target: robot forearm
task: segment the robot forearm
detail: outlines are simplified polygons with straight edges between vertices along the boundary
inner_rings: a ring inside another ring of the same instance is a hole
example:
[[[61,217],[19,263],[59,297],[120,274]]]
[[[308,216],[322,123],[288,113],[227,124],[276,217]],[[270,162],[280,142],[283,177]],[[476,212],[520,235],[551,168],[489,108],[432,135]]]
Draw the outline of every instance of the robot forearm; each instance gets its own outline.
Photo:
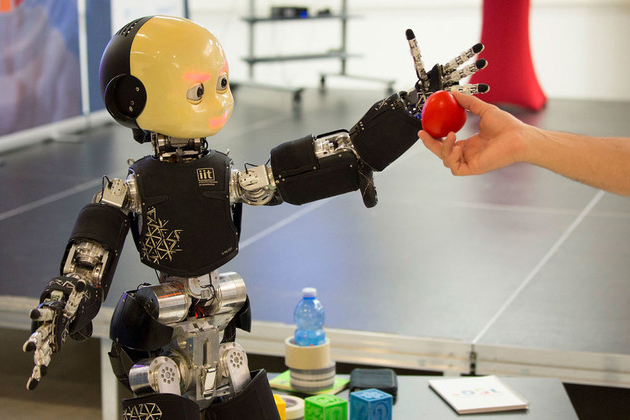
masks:
[[[374,104],[360,120],[354,125],[350,131],[351,140],[362,161],[376,171],[381,171],[411,147],[418,139],[417,133],[422,127],[419,111],[414,108],[416,104],[407,92],[400,92]]]

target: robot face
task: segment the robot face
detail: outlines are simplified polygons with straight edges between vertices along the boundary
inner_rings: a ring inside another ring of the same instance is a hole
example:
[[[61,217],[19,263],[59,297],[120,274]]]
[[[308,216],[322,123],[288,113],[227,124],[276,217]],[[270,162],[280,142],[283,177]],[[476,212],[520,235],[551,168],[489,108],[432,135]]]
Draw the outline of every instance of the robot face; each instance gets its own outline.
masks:
[[[211,136],[221,130],[227,121],[233,109],[233,97],[229,86],[228,65],[223,49],[216,38],[206,29],[186,19],[162,16],[155,16],[145,21],[135,34],[129,52],[129,63],[130,75],[138,79],[146,91],[146,102],[140,114],[134,120],[139,128],[178,138],[195,138]]]

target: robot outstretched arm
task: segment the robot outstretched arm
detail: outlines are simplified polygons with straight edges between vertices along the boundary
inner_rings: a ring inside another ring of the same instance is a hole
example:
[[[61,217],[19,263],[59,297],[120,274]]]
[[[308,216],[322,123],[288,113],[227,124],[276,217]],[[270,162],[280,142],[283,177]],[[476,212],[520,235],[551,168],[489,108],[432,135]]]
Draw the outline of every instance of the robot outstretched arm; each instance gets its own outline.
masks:
[[[460,85],[460,81],[487,66],[486,60],[480,59],[471,64],[465,64],[484,49],[482,44],[475,45],[444,65],[435,65],[428,73],[425,69],[413,31],[407,30],[407,36],[418,80],[412,90],[399,92],[375,103],[349,131],[341,130],[316,136],[311,135],[281,144],[271,151],[270,166],[262,165],[236,174],[235,191],[240,191],[239,197],[249,197],[256,195],[255,199],[242,199],[246,203],[254,205],[276,203],[282,201],[297,205],[360,189],[365,206],[371,207],[377,204],[376,192],[373,181],[373,171],[381,171],[407,151],[418,140],[417,133],[422,128],[421,115],[424,103],[431,94],[440,90],[458,91],[467,94],[485,93],[490,89],[486,84]]]
[[[79,214],[66,248],[60,269],[60,275],[53,278],[47,285],[41,295],[39,306],[31,311],[30,316],[33,322],[33,332],[22,348],[26,352],[34,352],[34,369],[26,385],[29,390],[33,390],[45,374],[53,353],[58,352],[69,334],[75,340],[88,339],[92,333],[92,320],[97,314],[106,295],[130,225],[125,210],[130,191],[125,181],[118,180],[108,181],[94,203],[86,205]]]

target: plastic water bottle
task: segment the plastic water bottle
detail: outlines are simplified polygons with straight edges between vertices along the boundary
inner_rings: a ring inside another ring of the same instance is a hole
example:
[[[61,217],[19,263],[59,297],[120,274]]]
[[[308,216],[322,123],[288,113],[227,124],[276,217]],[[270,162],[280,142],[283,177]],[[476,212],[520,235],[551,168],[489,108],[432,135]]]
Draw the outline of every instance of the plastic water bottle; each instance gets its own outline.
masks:
[[[294,340],[296,345],[301,346],[315,346],[325,343],[325,334],[323,328],[325,316],[324,308],[321,303],[316,297],[317,292],[315,288],[304,288],[302,291],[303,298],[298,302],[294,311],[294,321],[297,327],[294,334]]]

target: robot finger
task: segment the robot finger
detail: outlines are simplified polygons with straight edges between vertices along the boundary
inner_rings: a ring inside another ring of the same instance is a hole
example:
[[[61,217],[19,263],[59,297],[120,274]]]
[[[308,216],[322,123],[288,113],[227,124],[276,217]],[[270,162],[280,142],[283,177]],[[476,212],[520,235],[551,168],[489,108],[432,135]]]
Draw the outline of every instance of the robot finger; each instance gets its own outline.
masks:
[[[428,81],[428,76],[425,69],[422,59],[420,51],[414,33],[411,29],[407,29],[406,34],[407,39],[409,44],[411,53],[414,63],[416,71],[417,76],[420,81],[424,82]]]
[[[489,85],[480,83],[480,84],[456,85],[451,86],[445,89],[452,91],[456,91],[465,94],[469,95],[473,95],[483,93],[487,93],[490,89]]]
[[[443,65],[443,69],[442,69],[445,74],[448,74],[454,71],[460,66],[473,57],[481,52],[484,48],[483,44],[479,43],[469,49],[460,54],[460,55],[447,63]]]
[[[36,367],[38,366],[46,368],[50,363],[53,352],[48,341],[45,341],[41,346],[37,348],[34,354],[34,360]],[[42,373],[45,374],[45,369]]]
[[[76,313],[85,293],[86,286],[86,282],[83,280],[79,280],[76,284],[74,288],[69,297],[64,309],[64,316],[70,321],[73,319]]]
[[[42,346],[44,342],[48,339],[52,331],[52,324],[44,324],[35,331],[23,345],[23,351],[27,352],[34,351]]]
[[[444,77],[444,84],[449,85],[454,84],[467,77],[486,67],[488,63],[485,59],[481,59],[461,69],[452,72],[448,74]]]
[[[46,372],[46,366],[42,366],[36,365],[33,369],[32,373],[27,382],[26,386],[27,390],[34,390],[43,376],[45,376]]]
[[[55,315],[55,311],[49,307],[41,306],[32,310],[29,315],[32,320],[35,321],[42,322],[51,321]]]
[[[46,375],[48,365],[50,364],[52,353],[48,340],[46,340],[35,350],[34,357],[34,363],[35,365],[31,374],[27,382],[26,386],[28,390],[33,390],[38,384],[42,377]]]
[[[27,382],[26,386],[27,390],[34,390],[38,384],[42,377],[40,368],[39,366],[35,366],[32,373]]]

